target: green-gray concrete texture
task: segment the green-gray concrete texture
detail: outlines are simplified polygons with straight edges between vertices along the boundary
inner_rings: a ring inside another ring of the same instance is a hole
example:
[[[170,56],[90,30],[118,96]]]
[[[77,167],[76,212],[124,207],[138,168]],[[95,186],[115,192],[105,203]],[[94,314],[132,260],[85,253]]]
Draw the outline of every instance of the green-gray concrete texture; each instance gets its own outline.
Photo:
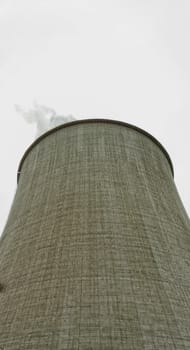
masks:
[[[190,223],[175,187],[169,157],[160,144],[142,131],[123,123],[105,120],[89,120],[67,123],[47,133],[35,142],[25,155],[20,166],[20,176],[17,190],[7,223],[0,242],[0,282],[2,286],[0,294],[0,349],[9,350],[172,350],[190,350]]]

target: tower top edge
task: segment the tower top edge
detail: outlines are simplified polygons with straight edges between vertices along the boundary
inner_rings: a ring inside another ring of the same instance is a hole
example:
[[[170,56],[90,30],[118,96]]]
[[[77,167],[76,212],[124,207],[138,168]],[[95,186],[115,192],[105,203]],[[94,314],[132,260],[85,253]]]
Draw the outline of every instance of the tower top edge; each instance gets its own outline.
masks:
[[[170,157],[168,153],[162,144],[152,135],[148,132],[132,124],[122,121],[115,120],[102,118],[91,118],[87,119],[80,119],[65,123],[58,126],[49,130],[43,134],[32,143],[26,150],[19,164],[17,175],[17,184],[19,181],[19,179],[21,171],[24,161],[31,150],[45,138],[57,131],[63,128],[70,127],[74,125],[77,125],[91,123],[106,123],[120,125],[134,130],[142,134],[147,137],[158,146],[168,161],[171,169],[172,176],[174,176],[174,171],[173,164]]]

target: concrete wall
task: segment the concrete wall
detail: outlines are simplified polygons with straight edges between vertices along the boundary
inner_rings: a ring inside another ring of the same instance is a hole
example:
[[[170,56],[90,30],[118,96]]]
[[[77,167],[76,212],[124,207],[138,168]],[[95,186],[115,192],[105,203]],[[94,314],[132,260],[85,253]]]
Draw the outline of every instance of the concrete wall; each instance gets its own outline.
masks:
[[[126,124],[102,120],[75,122],[54,130],[41,138],[28,150],[21,163],[18,187],[6,227],[0,242],[0,344],[0,349],[9,350],[169,350],[190,350],[190,227],[189,220],[178,195],[173,179],[170,162],[167,154],[159,144],[145,133]]]

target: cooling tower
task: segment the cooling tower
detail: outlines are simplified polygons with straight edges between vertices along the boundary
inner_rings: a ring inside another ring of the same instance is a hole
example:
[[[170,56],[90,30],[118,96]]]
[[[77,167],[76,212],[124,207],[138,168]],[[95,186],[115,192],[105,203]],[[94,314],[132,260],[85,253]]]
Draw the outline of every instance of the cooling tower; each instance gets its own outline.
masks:
[[[174,184],[172,166],[169,156],[163,147],[153,136],[134,126],[121,122],[103,119],[87,119],[68,123],[53,129],[36,140],[26,152],[20,164],[17,190],[9,216],[0,244],[0,349],[9,350],[190,350],[190,226],[189,221]]]

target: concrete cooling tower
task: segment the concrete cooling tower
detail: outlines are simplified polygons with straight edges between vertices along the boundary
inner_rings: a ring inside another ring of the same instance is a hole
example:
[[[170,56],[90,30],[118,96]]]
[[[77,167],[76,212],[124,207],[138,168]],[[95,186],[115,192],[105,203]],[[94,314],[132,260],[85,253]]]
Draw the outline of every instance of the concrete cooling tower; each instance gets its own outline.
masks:
[[[0,350],[190,350],[190,223],[174,184],[172,166],[169,156],[161,144],[148,133],[134,126],[122,122],[104,119],[90,119],[70,122],[50,130],[35,141],[26,152],[20,164],[18,175],[18,187],[0,244]]]

